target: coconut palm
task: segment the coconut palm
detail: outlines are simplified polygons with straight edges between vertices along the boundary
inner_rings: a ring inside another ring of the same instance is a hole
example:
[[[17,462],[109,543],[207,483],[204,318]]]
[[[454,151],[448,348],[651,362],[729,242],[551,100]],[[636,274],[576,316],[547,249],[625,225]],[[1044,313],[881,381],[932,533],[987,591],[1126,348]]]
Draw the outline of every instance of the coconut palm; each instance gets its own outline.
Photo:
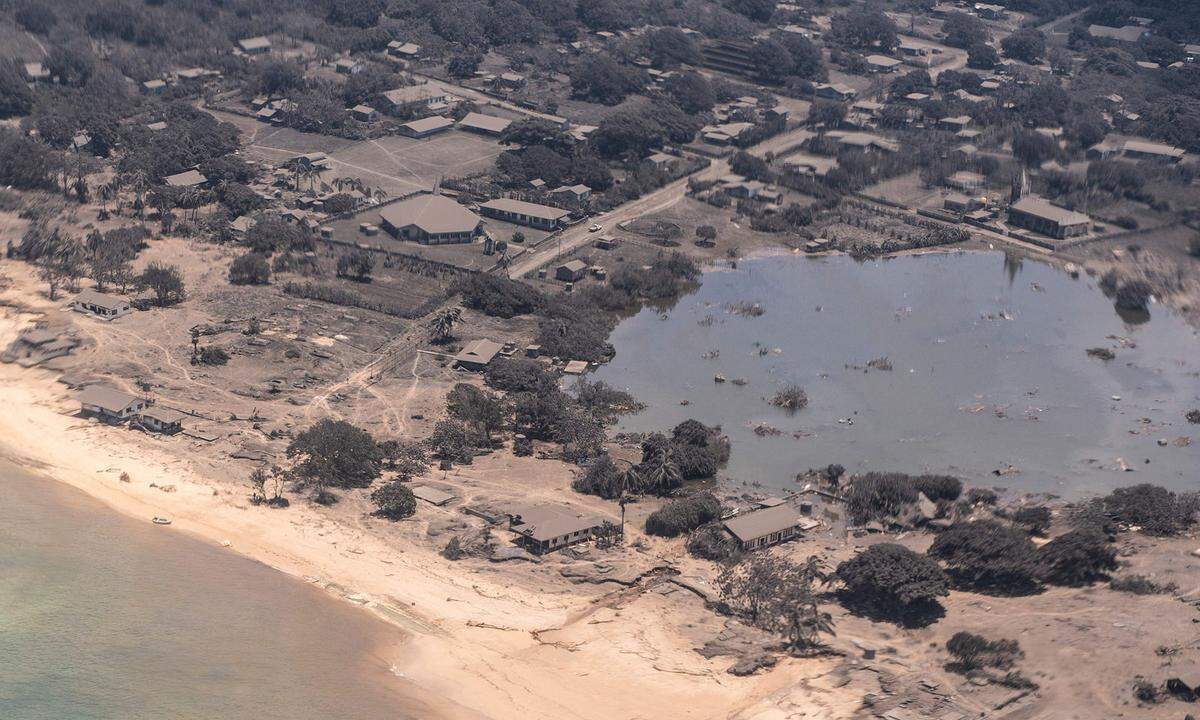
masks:
[[[449,308],[438,313],[433,317],[430,323],[430,327],[436,340],[444,341],[450,338],[454,327],[461,321],[461,308]]]

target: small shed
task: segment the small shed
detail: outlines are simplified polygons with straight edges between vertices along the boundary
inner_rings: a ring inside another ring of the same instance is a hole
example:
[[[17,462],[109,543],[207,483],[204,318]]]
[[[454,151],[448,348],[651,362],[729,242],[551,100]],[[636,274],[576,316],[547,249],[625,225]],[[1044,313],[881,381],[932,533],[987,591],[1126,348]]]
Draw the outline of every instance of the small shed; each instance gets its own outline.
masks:
[[[436,506],[444,506],[457,497],[440,489],[423,485],[417,485],[410,487],[415,497]]]
[[[583,279],[586,274],[588,266],[584,261],[576,259],[569,261],[558,266],[555,271],[555,279],[566,282],[576,282]]]

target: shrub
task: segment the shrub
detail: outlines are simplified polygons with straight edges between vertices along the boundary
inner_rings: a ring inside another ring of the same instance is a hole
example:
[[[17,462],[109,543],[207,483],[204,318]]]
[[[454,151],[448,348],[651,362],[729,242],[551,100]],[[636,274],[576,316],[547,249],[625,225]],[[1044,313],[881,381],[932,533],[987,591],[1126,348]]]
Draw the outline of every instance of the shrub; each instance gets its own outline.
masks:
[[[1186,413],[1185,417],[1188,422],[1192,424],[1200,424],[1200,409],[1192,409]]]
[[[542,364],[532,359],[520,358],[498,358],[489,365],[484,376],[485,383],[492,388],[508,392],[537,392],[547,387],[557,385],[554,376],[548,372]]]
[[[1149,284],[1143,281],[1131,281],[1121,285],[1116,293],[1115,303],[1117,307],[1129,310],[1145,310],[1152,293],[1152,289]]]
[[[1012,527],[990,520],[955,524],[937,536],[929,551],[930,556],[946,563],[956,585],[970,589],[1008,594],[1028,593],[1039,589],[1036,574],[1035,547],[1026,534]]]
[[[1117,489],[1103,499],[1104,510],[1115,522],[1128,526],[1138,526],[1144,534],[1155,536],[1169,536],[1177,534],[1192,522],[1188,507],[1172,492],[1162,487],[1144,483],[1138,485]]]
[[[721,518],[721,503],[711,492],[698,492],[680,499],[671,501],[648,516],[645,527],[647,534],[665,537],[674,537],[696,529],[705,524]]]
[[[881,543],[869,547],[850,560],[840,563],[836,570],[836,576],[843,584],[842,597],[855,609],[908,624],[921,625],[932,621],[941,609],[936,599],[949,595],[949,581],[941,567],[930,558],[897,544]]]
[[[702,559],[717,561],[724,561],[731,560],[738,556],[739,552],[737,545],[718,523],[711,523],[701,527],[691,534],[686,542],[685,547],[692,556]]]
[[[270,266],[266,257],[260,254],[251,252],[237,257],[231,264],[229,271],[229,281],[234,284],[254,284],[258,285],[270,283]]]
[[[466,307],[480,311],[489,316],[508,318],[538,312],[546,299],[538,290],[523,283],[498,276],[482,274],[474,274],[461,281],[454,289],[463,296],[463,303]]]
[[[998,496],[996,492],[987,488],[970,488],[967,493],[967,502],[973,505],[978,504],[992,506],[998,501]]]
[[[1081,586],[1104,579],[1107,572],[1117,569],[1116,550],[1101,532],[1092,529],[1071,531],[1054,539],[1036,551],[1037,574],[1043,582],[1056,585]]]
[[[953,476],[937,475],[921,475],[912,479],[917,490],[922,493],[930,500],[935,502],[944,501],[953,501],[958,499],[962,493],[963,485],[961,480]]]
[[[1111,541],[1115,539],[1119,530],[1117,523],[1108,515],[1103,498],[1096,498],[1070,507],[1067,512],[1067,518],[1070,525],[1076,530],[1090,530],[1101,533]]]
[[[1027,506],[1018,509],[1012,513],[1011,518],[1013,522],[1025,528],[1031,535],[1044,536],[1052,524],[1052,513],[1050,509],[1044,506]]]
[[[371,252],[364,250],[355,250],[338,257],[336,272],[339,277],[351,278],[361,282],[369,280],[374,267],[374,258]]]
[[[1109,585],[1111,590],[1122,592],[1126,592],[1138,595],[1169,594],[1178,591],[1178,586],[1174,583],[1159,583],[1142,575],[1135,574],[1110,579]]]
[[[918,501],[918,492],[909,476],[895,473],[877,473],[873,472],[854,478],[846,494],[846,507],[851,520],[859,524],[892,517],[899,514]]]
[[[588,467],[584,474],[573,481],[572,488],[579,493],[596,495],[605,499],[616,499],[620,496],[625,486],[625,479],[624,474],[616,465],[608,454],[604,453],[597,457]]]
[[[958,673],[965,674],[978,670],[989,668],[1004,670],[1012,668],[1018,660],[1023,657],[1018,641],[1001,639],[992,641],[980,635],[959,631],[946,642],[946,650],[953,656],[954,660],[947,665],[947,669]]]
[[[720,433],[719,428],[707,426],[693,419],[689,419],[676,426],[672,431],[671,448],[672,457],[684,480],[706,479],[715,476],[720,466],[727,462],[730,454],[730,447],[728,439]]]
[[[804,390],[798,384],[790,383],[778,390],[772,400],[772,404],[782,408],[790,412],[795,412],[800,410],[807,406],[808,402],[808,398]]]
[[[525,457],[532,456],[534,448],[532,440],[525,435],[519,435],[514,439],[513,446],[513,455],[520,457]]]
[[[200,349],[196,362],[206,365],[224,365],[229,361],[230,356],[226,350],[216,346],[207,346]]]
[[[405,483],[398,481],[391,481],[381,486],[372,492],[371,499],[377,506],[376,515],[392,520],[399,520],[413,515],[416,510],[416,500],[413,492]]]

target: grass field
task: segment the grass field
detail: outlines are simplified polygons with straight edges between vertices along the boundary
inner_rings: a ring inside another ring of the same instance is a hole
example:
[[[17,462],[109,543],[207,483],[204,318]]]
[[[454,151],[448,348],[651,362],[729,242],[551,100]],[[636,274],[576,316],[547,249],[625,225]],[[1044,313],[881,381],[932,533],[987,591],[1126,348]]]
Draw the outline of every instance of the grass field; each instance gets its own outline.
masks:
[[[332,168],[326,180],[336,177],[357,177],[370,187],[382,189],[393,197],[422,189],[431,189],[439,179],[467,175],[488,170],[494,165],[495,158],[505,149],[496,140],[479,135],[451,130],[424,139],[390,136],[374,140],[356,141],[282,128],[227,113],[218,113],[219,118],[237,125],[243,133],[247,156],[274,165],[300,154],[322,151],[331,157]]]

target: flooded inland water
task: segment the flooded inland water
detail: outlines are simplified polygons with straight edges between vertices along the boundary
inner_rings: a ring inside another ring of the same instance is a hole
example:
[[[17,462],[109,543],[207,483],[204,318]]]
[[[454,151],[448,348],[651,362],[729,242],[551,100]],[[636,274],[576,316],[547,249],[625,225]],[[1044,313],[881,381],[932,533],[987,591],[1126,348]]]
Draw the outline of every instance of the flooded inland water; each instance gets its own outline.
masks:
[[[320,720],[339,718],[399,720],[432,716],[403,694],[403,682],[390,673],[387,656],[403,639],[398,631],[310,586],[260,564],[165,528],[121,516],[73,488],[32,475],[0,460],[0,696],[0,718],[7,720]]]
[[[612,340],[618,355],[594,377],[631,391],[648,409],[623,419],[619,431],[664,430],[689,417],[721,426],[732,440],[733,454],[725,473],[735,481],[791,489],[798,471],[838,462],[851,471],[950,472],[973,484],[1074,497],[1139,482],[1152,482],[1178,489],[1200,489],[1200,426],[1187,424],[1185,411],[1200,406],[1200,336],[1163,306],[1151,305],[1149,317],[1121,318],[1091,277],[1073,278],[1059,268],[994,252],[958,252],[909,256],[859,263],[847,257],[808,258],[793,255],[753,259],[707,273],[700,288],[664,313],[648,307],[616,328]],[[782,385],[793,382],[806,389],[810,405],[793,415],[768,402]],[[732,304],[758,302],[766,312],[757,316],[731,311]],[[1092,347],[1110,348],[1117,356],[1108,362],[1085,354]],[[892,370],[862,369],[870,360],[886,356]],[[757,435],[760,424],[779,430],[777,434]],[[1189,447],[1177,439],[1195,435]],[[730,381],[714,383],[717,373]]]

